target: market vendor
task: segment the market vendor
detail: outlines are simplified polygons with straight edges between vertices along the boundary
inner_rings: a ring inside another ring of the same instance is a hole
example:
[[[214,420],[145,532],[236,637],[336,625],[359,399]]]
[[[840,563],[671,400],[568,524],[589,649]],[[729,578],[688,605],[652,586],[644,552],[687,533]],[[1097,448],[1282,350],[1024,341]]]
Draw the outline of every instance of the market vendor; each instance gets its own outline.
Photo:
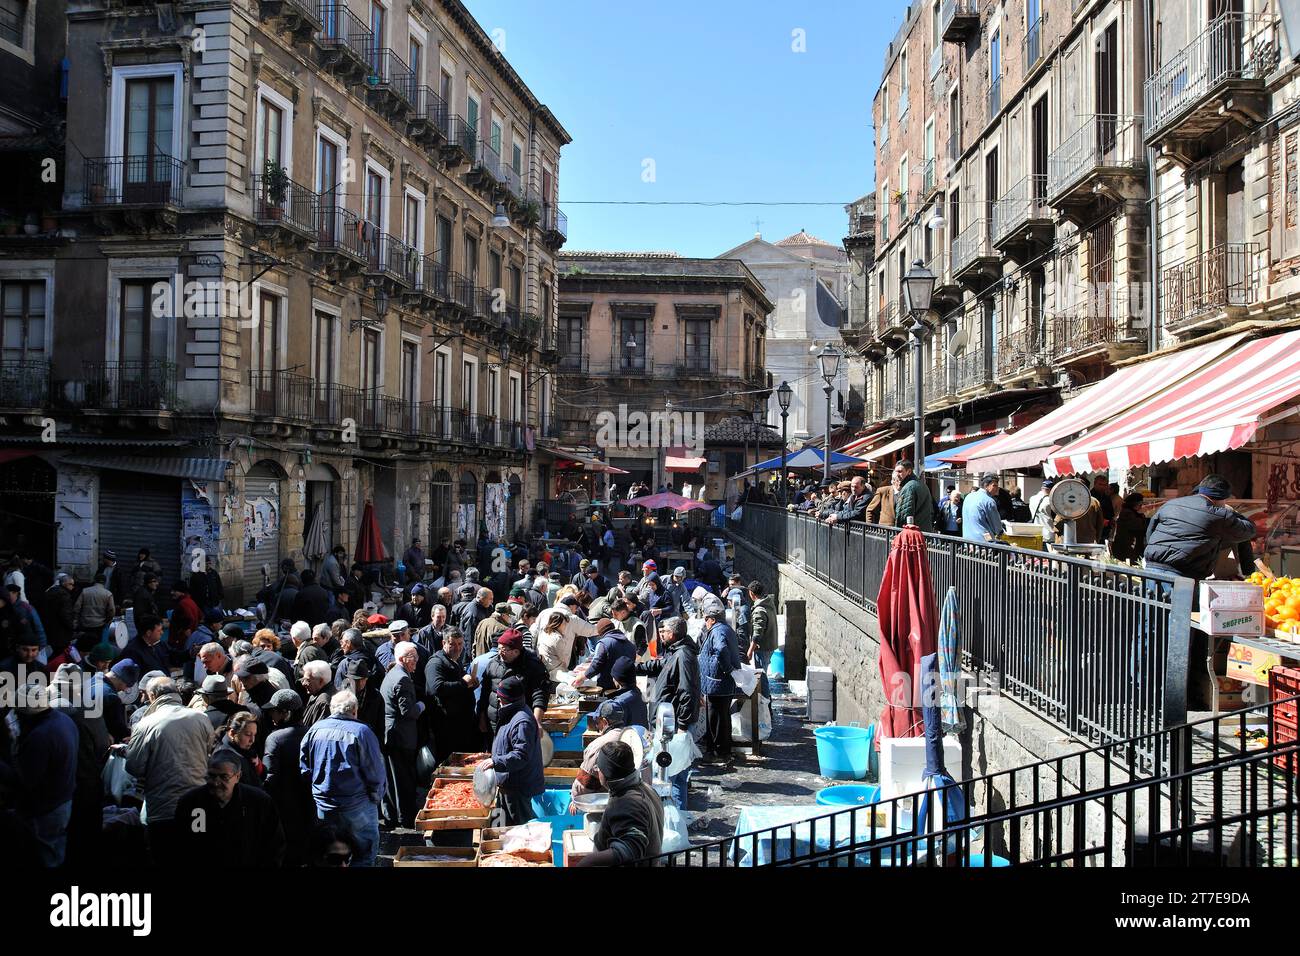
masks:
[[[583,754],[578,773],[571,787],[571,796],[575,798],[587,793],[604,792],[606,788],[597,777],[597,761],[603,745],[619,740],[622,734],[629,729],[624,709],[611,700],[605,700],[589,717],[589,727],[600,735],[584,748]],[[650,743],[648,730],[644,727],[632,727],[641,735],[643,752],[647,752]],[[648,763],[643,762],[640,768],[642,779],[648,784],[651,779],[651,769]]]
[[[658,856],[661,852],[664,823],[664,811],[661,798],[641,777],[631,748],[621,741],[606,744],[601,748],[597,760],[597,772],[600,783],[610,792],[610,798],[594,840],[595,851],[576,862],[575,866],[616,866]]]
[[[1188,577],[1196,581],[1204,580],[1211,574],[1221,552],[1249,543],[1255,536],[1257,529],[1252,521],[1223,503],[1232,496],[1231,486],[1222,476],[1211,474],[1201,479],[1193,493],[1185,497],[1170,500],[1161,506],[1148,525],[1144,561],[1146,567]],[[1253,554],[1246,560],[1253,564]],[[1194,592],[1194,603],[1199,595]],[[1243,571],[1249,564],[1243,562]]]
[[[512,826],[526,823],[534,818],[532,798],[545,792],[545,784],[539,725],[527,706],[525,681],[517,675],[509,675],[497,685],[493,695],[496,699],[499,727],[492,744],[492,756],[479,762],[476,768],[496,771],[498,788],[496,806],[493,812],[493,825],[498,826]]]
[[[617,659],[625,657],[634,660],[637,656],[637,649],[634,626],[644,629],[640,622],[632,618],[630,605],[623,599],[610,602],[609,613],[614,625],[604,631],[589,661],[574,669],[575,678],[587,677],[597,683],[603,690],[614,688],[612,668]]]
[[[613,703],[622,711],[627,725],[645,728],[649,727],[649,721],[647,704],[636,683],[635,660],[621,656],[611,667],[611,672],[615,685],[615,690],[611,697]]]

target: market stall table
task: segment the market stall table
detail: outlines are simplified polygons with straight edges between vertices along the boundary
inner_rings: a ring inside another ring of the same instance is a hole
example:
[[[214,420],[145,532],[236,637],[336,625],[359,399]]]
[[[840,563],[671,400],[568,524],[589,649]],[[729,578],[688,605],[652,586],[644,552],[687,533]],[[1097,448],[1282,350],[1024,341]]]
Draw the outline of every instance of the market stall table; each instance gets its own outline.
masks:
[[[1265,634],[1261,636],[1227,635],[1207,635],[1207,645],[1206,666],[1211,688],[1211,713],[1220,714],[1219,686],[1215,669],[1216,649],[1221,646],[1218,642],[1234,643],[1279,656],[1283,660],[1300,661],[1300,640],[1291,639],[1300,635],[1291,635],[1267,628]],[[1194,611],[1191,615],[1191,627],[1204,632],[1202,625],[1202,612]]]
[[[740,808],[734,835],[739,843],[739,865],[747,867],[768,865],[773,862],[773,835],[787,847],[793,842],[793,855],[812,853],[814,839],[817,852],[830,852],[833,837],[835,848],[863,845],[863,863],[869,862],[870,841],[913,832],[911,814],[898,810],[897,832],[888,816],[889,811],[867,806],[848,814],[842,808],[814,805],[746,806]],[[890,866],[890,857],[902,860],[910,856],[910,850],[900,847],[881,854],[881,865]],[[787,848],[777,857],[783,861],[792,854]],[[838,813],[837,819],[816,821]]]

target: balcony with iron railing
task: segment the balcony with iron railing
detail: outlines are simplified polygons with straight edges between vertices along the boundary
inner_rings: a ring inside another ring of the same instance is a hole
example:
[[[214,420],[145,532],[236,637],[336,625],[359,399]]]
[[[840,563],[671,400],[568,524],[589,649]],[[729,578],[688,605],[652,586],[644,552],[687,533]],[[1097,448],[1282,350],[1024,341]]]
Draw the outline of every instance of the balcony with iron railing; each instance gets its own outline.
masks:
[[[373,45],[366,51],[369,70],[366,80],[366,89],[374,104],[385,111],[411,111],[414,107],[416,81],[414,73],[397,52],[389,48]]]
[[[442,159],[445,164],[453,168],[474,161],[478,154],[479,131],[462,117],[454,114],[448,117],[446,142],[442,147]]]
[[[926,263],[926,267],[935,277],[935,283],[932,295],[932,310],[942,315],[959,305],[963,294],[960,284],[953,278],[950,255],[944,248],[938,248]]]
[[[996,355],[990,355],[986,347],[971,345],[952,358],[953,368],[954,386],[957,393],[965,393],[986,387],[992,383]]]
[[[711,353],[706,352],[698,354],[687,353],[677,364],[675,374],[678,379],[703,378],[709,378],[716,377],[719,373],[719,368],[717,360]]]
[[[1146,141],[1150,147],[1167,143],[1177,151],[1201,152],[1200,142],[1229,122],[1244,128],[1263,120],[1267,114],[1265,79],[1279,60],[1271,16],[1226,12],[1213,19],[1193,41],[1166,61],[1145,81]]]
[[[1022,40],[1022,46],[1024,69],[1024,75],[1028,75],[1041,59],[1043,52],[1043,41],[1042,20],[1041,16],[1029,25]]]
[[[937,186],[936,161],[933,157],[925,161],[922,170],[922,204],[933,194]]]
[[[1164,269],[1161,274],[1161,318],[1165,330],[1178,333],[1200,330],[1225,323],[1232,314],[1257,302],[1260,294],[1259,267],[1260,245],[1252,243],[1223,243],[1189,260]]]
[[[979,14],[977,0],[943,0],[940,12],[941,35],[944,42],[962,42],[972,32],[978,28]]]
[[[500,155],[498,151],[488,139],[480,138],[477,143],[472,163],[471,174],[482,186],[492,188],[505,185]]]
[[[259,15],[263,21],[272,21],[289,30],[295,37],[305,40],[310,40],[313,34],[322,28],[322,23],[319,17],[319,3],[314,0],[261,0],[259,7]]]
[[[943,62],[943,48],[941,44],[935,46],[931,52],[929,64],[929,76],[932,78],[936,76],[942,68]]]
[[[177,409],[177,366],[174,362],[125,360],[113,362],[83,362],[83,371],[85,382],[85,407],[89,409],[147,411],[172,411]]]
[[[326,202],[327,196],[323,196],[317,208],[316,233],[316,248],[318,253],[327,257],[338,257],[359,265],[368,260],[370,244],[367,234],[373,227],[345,207]]]
[[[1001,88],[1001,77],[997,76],[992,79],[986,91],[986,122],[992,122],[1000,112],[1002,103]]]
[[[568,222],[567,215],[555,205],[544,203],[541,207],[542,212],[541,225],[544,240],[557,247],[567,241]]]
[[[500,166],[501,181],[510,197],[517,202],[523,202],[525,195],[522,171],[515,168],[512,164],[503,161]]]
[[[589,357],[584,351],[575,353],[561,353],[557,368],[560,373],[567,374],[586,373],[589,369]]]
[[[251,369],[249,373],[250,395],[250,411],[259,416],[306,422],[312,419],[316,409],[317,384],[312,378],[281,370],[265,370]]]
[[[448,294],[448,286],[449,270],[439,262],[435,256],[431,254],[421,257],[420,266],[416,276],[416,292],[429,299],[440,301],[445,301]]]
[[[84,183],[83,202],[89,206],[178,206],[182,205],[185,174],[185,163],[162,153],[143,155],[86,158],[84,165]]]
[[[943,360],[929,366],[925,371],[924,392],[924,398],[927,405],[942,403],[956,392],[951,366]]]
[[[878,243],[878,247],[882,248],[889,243],[890,231],[890,223],[891,219],[889,206],[887,204],[878,219],[879,236]]]
[[[467,315],[473,313],[476,305],[475,295],[476,287],[472,277],[467,277],[457,272],[452,271],[447,274],[447,303],[460,312]]]
[[[1063,365],[1095,359],[1100,356],[1113,357],[1140,350],[1142,345],[1142,331],[1145,321],[1142,316],[1129,311],[1122,302],[1098,301],[1050,316],[1050,336],[1049,349],[1053,363]]]
[[[899,94],[898,111],[898,118],[900,122],[907,116],[910,106],[910,90],[904,78],[904,85],[901,86]]]
[[[1080,126],[1049,153],[1047,193],[1052,205],[1063,210],[1088,210],[1101,198],[1120,199],[1134,196],[1144,185],[1145,151],[1142,141],[1142,117],[1107,114],[1087,114],[1078,119]]]
[[[1017,258],[1022,258],[1032,250],[1043,244],[1050,244],[1054,231],[1052,219],[1046,199],[1047,179],[1046,174],[1029,174],[1014,183],[995,204],[992,237],[993,246]]]
[[[946,156],[949,164],[954,166],[959,161],[961,156],[960,135],[958,130],[953,129],[950,133],[947,139],[947,143]]]
[[[49,405],[51,384],[51,365],[49,361],[30,357],[25,360],[0,360],[0,408],[11,409],[40,409]]]
[[[990,229],[992,224],[990,220],[978,219],[966,226],[952,242],[952,277],[965,284],[984,282],[1000,269],[1000,259],[990,243]]]
[[[1039,310],[1030,310],[1022,317],[1023,324],[1018,328],[1003,335],[999,340],[997,352],[997,376],[1000,383],[1018,378],[1045,368],[1049,361],[1047,316]]]
[[[322,26],[317,35],[317,43],[323,53],[325,66],[346,80],[362,80],[369,74],[369,51],[375,44],[372,32],[366,24],[349,9],[346,0],[321,0],[317,8],[317,16]]]
[[[370,229],[365,231],[364,248],[366,255],[365,275],[387,280],[408,289],[414,289],[417,284],[416,276],[420,270],[421,257],[418,251],[391,234],[382,232],[371,224]]]
[[[429,147],[441,144],[447,137],[448,107],[436,91],[426,85],[414,85],[412,91],[412,107],[407,116],[408,132],[413,138]]]
[[[293,180],[276,176],[256,175],[252,177],[252,192],[254,204],[254,218],[259,226],[284,227],[314,238],[320,216],[318,194]]]

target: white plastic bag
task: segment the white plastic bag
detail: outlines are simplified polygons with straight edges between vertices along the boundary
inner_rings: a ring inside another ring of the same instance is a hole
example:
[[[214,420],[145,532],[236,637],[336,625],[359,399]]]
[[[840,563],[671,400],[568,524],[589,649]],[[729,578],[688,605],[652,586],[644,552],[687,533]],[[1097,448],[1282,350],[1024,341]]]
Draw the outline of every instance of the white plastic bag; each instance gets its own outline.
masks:
[[[682,813],[674,804],[667,801],[664,805],[664,823],[661,844],[661,853],[667,853],[676,852],[688,849],[690,845],[687,815]]]
[[[657,766],[654,759],[658,753],[666,750],[672,759],[666,771],[670,777],[690,767],[701,754],[692,731],[675,733],[665,748],[661,732],[656,732],[649,751],[649,759],[652,766]],[[697,725],[705,723],[697,720]]]
[[[136,780],[127,772],[125,755],[118,753],[110,753],[102,773],[102,777],[106,796],[115,804],[121,804],[124,797],[137,795]]]
[[[740,711],[731,715],[733,739],[747,741],[752,739],[751,704],[747,701],[742,701]],[[767,740],[771,736],[773,720],[771,706],[771,699],[765,696],[760,696],[758,712],[759,728],[759,740]]]
[[[737,686],[739,693],[747,697],[753,694],[758,683],[758,670],[749,664],[742,664],[740,668],[732,671],[731,675]]]

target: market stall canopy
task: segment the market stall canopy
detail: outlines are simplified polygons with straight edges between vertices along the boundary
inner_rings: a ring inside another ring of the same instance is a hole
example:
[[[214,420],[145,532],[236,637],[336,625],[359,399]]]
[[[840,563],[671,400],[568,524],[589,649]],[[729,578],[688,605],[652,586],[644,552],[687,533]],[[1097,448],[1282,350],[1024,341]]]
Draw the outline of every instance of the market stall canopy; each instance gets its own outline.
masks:
[[[624,470],[617,468],[593,457],[575,452],[552,447],[542,447],[537,450],[550,454],[558,460],[571,462],[579,466],[583,469],[595,473],[622,474],[629,474]]]
[[[840,453],[850,455],[858,455],[862,452],[869,449],[876,443],[886,438],[894,432],[893,428],[875,430],[862,437],[853,440],[836,450]]]
[[[937,452],[925,458],[925,471],[938,471],[957,465],[963,465],[978,452],[978,449],[992,442],[999,436],[991,435],[941,452]]]
[[[697,501],[672,492],[664,492],[626,500],[624,504],[641,506],[651,510],[667,508],[677,511],[688,511],[694,509],[707,509],[712,510],[713,506],[707,502]]]
[[[876,461],[891,453],[912,445],[914,441],[914,437],[911,433],[871,450],[860,456],[864,464]],[[924,437],[928,433],[922,433]]]
[[[1121,369],[1088,388],[1056,410],[1012,433],[1002,436],[980,450],[980,455],[966,462],[968,470],[981,472],[1040,466],[1065,442],[1081,432],[1117,415],[1185,378],[1226,353],[1245,336],[1239,334]]]
[[[665,469],[670,472],[682,472],[691,473],[699,471],[709,460],[704,457],[681,457],[668,454],[665,458]]]
[[[956,442],[968,442],[973,439],[996,436],[1024,426],[1042,417],[1049,407],[1043,402],[1026,409],[1000,418],[960,426],[951,430],[946,430],[936,433],[933,441],[937,444]]]
[[[1211,364],[1154,395],[1052,454],[1043,466],[1049,475],[1134,467],[1212,454],[1240,447],[1253,439],[1260,427],[1300,411],[1295,402],[1300,393],[1300,330],[1248,342]]]
[[[806,446],[798,451],[786,456],[784,465],[788,469],[823,467],[825,460],[823,449]],[[864,459],[832,451],[830,460],[833,465],[857,465],[863,463]],[[783,463],[780,456],[755,464],[752,470],[757,471],[780,469]]]

